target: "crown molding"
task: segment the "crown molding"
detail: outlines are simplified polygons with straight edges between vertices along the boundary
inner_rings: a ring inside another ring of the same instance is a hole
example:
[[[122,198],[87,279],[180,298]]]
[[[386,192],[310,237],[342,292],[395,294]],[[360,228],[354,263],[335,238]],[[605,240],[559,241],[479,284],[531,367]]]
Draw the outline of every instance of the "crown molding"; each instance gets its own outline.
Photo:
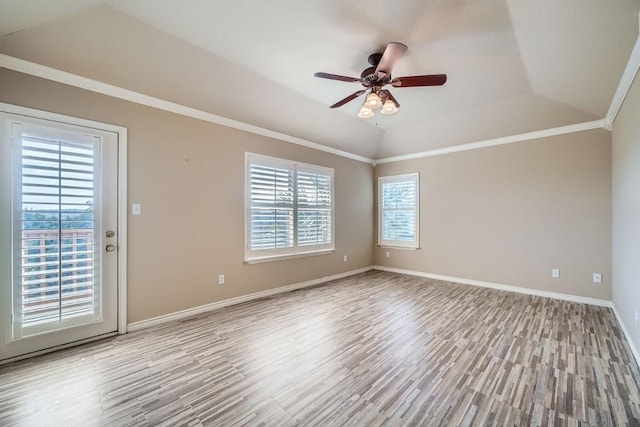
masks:
[[[464,144],[447,147],[409,154],[385,158],[376,160],[376,164],[380,164],[426,157],[436,156],[451,153],[507,144],[536,139],[572,133],[601,128],[606,130],[606,124],[604,119],[536,131],[487,140]]]
[[[433,156],[506,144],[600,128],[610,130],[616,115],[619,110],[640,66],[640,37],[639,37],[622,77],[606,118],[598,120],[526,133],[447,147],[409,154],[384,158],[375,160],[293,136],[228,118],[137,92],[26,60],[0,53],[0,67],[23,73],[135,103],[193,118],[310,148],[373,165]]]
[[[368,158],[293,136],[228,118],[151,96],[57,69],[0,53],[0,67],[79,88],[173,113],[271,138],[287,142],[374,165],[376,161]]]
[[[639,35],[630,56],[615,93],[606,116],[606,120],[613,125],[620,109],[631,87],[640,67],[640,35]]]

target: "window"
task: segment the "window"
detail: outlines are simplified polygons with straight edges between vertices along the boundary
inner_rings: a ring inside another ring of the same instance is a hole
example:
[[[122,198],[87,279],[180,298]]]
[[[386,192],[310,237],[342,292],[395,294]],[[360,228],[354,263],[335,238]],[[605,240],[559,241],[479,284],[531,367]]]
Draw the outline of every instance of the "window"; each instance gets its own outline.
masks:
[[[333,191],[333,169],[316,166],[249,153],[246,153],[246,234],[245,261],[253,263],[298,256],[327,253],[334,250]]]
[[[379,213],[378,222],[379,230],[378,243],[382,246],[416,249],[419,247],[419,173],[382,177],[378,178],[378,191]]]

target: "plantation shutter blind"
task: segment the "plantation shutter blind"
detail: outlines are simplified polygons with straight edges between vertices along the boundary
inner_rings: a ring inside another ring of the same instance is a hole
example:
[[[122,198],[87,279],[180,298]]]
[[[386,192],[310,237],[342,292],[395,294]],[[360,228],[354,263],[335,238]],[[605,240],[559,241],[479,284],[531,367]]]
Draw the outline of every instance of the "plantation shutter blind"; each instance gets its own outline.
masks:
[[[293,235],[294,223],[294,169],[289,165],[272,161],[262,161],[261,163],[250,163],[250,193],[251,207],[250,218],[251,240],[250,244],[251,250],[269,250],[292,247],[294,243]]]
[[[15,278],[14,309],[14,337],[22,336],[76,324],[88,318],[99,321],[101,314],[100,294],[94,286],[94,278],[99,272],[95,259],[97,249],[94,229],[99,220],[96,210],[99,200],[95,197],[96,173],[98,166],[99,138],[74,136],[73,141],[22,131],[16,152],[18,168],[16,176],[20,191],[16,192],[15,205],[22,221],[16,222],[16,231],[22,238],[15,241],[22,255],[20,259],[15,259],[17,270],[22,273]]]
[[[305,168],[299,167],[297,171],[298,233],[298,245],[303,246],[327,244],[331,242],[332,217],[331,177],[325,173],[320,173],[310,168]]]
[[[247,201],[247,245],[244,257],[248,260],[286,255],[293,255],[333,249],[333,169],[319,167],[255,154],[247,153],[246,157]]]
[[[380,205],[379,212],[380,218],[379,244],[383,246],[418,248],[419,244],[418,233],[418,217],[419,199],[418,194],[419,178],[418,173],[379,178],[379,195]]]

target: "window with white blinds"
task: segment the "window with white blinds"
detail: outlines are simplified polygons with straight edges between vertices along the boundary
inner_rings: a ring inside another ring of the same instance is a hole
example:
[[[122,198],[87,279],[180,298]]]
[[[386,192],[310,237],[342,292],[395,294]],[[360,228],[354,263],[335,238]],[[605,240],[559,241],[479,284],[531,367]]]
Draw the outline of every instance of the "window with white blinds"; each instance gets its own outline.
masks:
[[[245,258],[247,262],[275,259],[285,256],[309,254],[334,250],[333,193],[333,169],[310,165],[251,153],[246,153],[246,243]]]
[[[381,177],[378,181],[378,188],[379,216],[378,220],[379,232],[379,245],[383,246],[415,249],[419,248],[419,173]]]

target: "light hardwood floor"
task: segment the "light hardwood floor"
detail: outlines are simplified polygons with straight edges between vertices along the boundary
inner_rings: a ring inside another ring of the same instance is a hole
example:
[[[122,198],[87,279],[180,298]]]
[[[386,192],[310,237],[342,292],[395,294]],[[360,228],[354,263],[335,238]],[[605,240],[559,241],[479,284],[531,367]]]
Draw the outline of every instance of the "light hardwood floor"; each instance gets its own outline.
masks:
[[[223,309],[208,314],[0,367],[0,426],[183,425],[346,425],[350,426],[449,425],[640,425],[640,373],[611,309],[382,272],[370,272],[320,286]]]

